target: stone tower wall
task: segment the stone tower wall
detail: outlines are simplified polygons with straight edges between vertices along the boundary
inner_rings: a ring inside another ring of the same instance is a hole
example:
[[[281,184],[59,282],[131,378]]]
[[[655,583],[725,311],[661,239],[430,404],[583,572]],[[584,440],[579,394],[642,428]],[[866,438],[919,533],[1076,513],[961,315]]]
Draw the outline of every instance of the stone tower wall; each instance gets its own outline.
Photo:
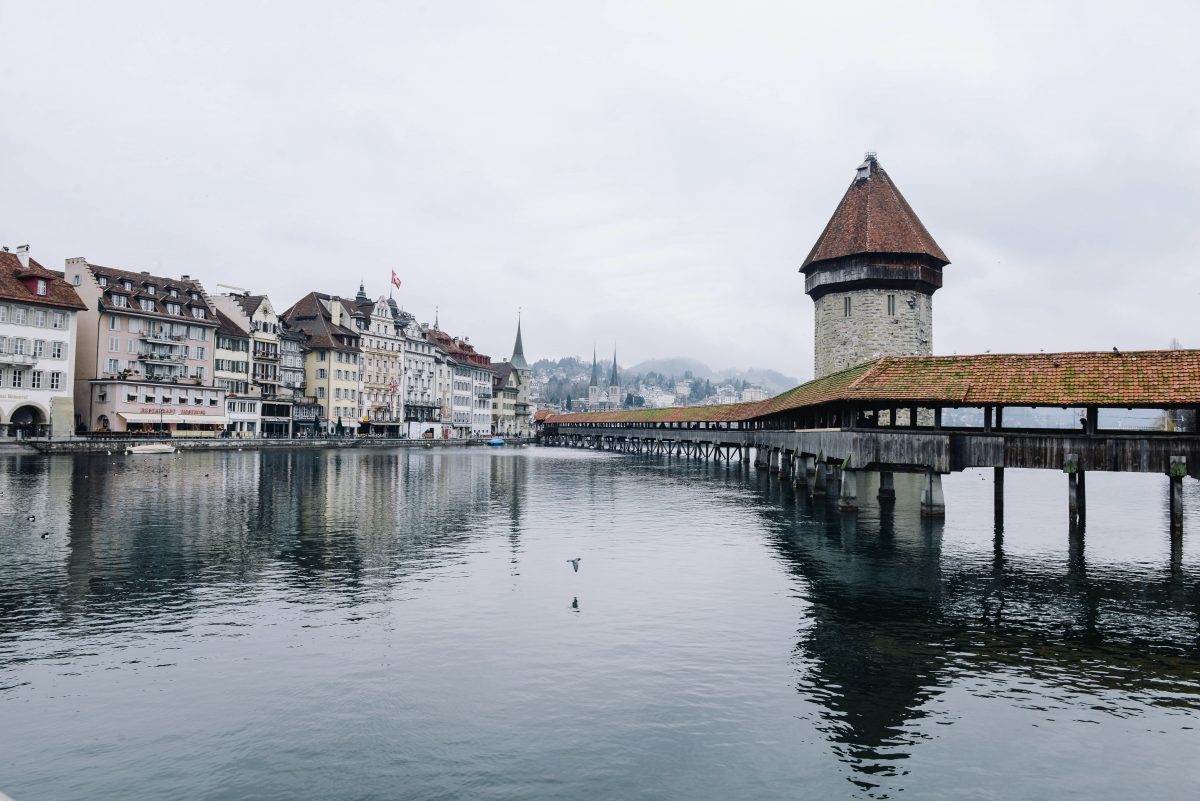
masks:
[[[932,355],[932,296],[912,290],[878,289],[857,289],[845,292],[832,292],[815,300],[815,374],[818,378],[884,355]],[[889,315],[887,300],[889,295],[895,296],[895,315]],[[851,314],[845,317],[845,300],[848,296],[851,302]]]

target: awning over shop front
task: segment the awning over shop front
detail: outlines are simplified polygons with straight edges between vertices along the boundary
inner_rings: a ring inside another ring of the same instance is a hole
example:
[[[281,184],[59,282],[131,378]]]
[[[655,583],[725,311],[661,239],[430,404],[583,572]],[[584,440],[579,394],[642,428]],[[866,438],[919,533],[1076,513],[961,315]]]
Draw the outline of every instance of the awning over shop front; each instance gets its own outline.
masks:
[[[187,415],[173,414],[123,413],[118,412],[118,415],[128,423],[179,424],[184,423],[198,425],[228,425],[228,417],[221,415]]]

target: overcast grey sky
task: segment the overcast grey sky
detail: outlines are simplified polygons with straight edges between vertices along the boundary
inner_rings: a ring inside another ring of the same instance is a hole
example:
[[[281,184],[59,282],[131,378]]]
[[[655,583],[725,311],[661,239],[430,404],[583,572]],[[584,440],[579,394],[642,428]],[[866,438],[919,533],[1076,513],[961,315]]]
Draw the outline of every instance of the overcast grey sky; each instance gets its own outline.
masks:
[[[199,276],[211,292],[222,282],[268,293],[281,310],[310,290],[353,295],[361,277],[372,297],[385,292],[393,268],[405,282],[397,298],[424,321],[440,306],[442,326],[497,357],[509,354],[518,307],[523,307],[528,357],[619,352],[621,362],[686,354],[720,366],[765,366],[807,378],[812,373],[812,309],[797,268],[851,180],[864,151],[873,150],[953,262],[935,299],[935,352],[1164,347],[1172,337],[1200,347],[1200,166],[1199,3],[757,3],[367,2],[35,3],[1,0],[0,244],[31,244],[37,260],[58,270],[69,255],[120,268]]]

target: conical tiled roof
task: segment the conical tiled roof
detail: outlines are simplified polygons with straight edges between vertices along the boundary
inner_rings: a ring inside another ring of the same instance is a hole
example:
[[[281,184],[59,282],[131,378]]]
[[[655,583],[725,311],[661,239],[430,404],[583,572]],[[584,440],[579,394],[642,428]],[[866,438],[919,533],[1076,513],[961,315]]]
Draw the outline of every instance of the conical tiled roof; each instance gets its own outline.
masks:
[[[950,262],[873,154],[869,154],[802,266],[801,271],[807,271],[813,263],[865,254],[908,254],[928,257],[942,266]]]
[[[530,370],[529,366],[524,356],[521,329],[521,323],[519,319],[518,326],[511,363],[515,369],[522,370]]]

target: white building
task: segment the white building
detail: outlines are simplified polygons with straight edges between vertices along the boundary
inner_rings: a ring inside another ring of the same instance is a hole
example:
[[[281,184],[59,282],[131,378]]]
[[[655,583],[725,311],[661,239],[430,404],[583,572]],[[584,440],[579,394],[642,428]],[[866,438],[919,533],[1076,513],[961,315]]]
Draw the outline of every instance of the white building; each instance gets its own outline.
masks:
[[[29,257],[28,246],[21,246],[14,252],[0,249],[0,435],[15,437],[71,434],[75,426],[73,385],[78,312],[86,308],[80,297],[60,273],[48,270]]]

